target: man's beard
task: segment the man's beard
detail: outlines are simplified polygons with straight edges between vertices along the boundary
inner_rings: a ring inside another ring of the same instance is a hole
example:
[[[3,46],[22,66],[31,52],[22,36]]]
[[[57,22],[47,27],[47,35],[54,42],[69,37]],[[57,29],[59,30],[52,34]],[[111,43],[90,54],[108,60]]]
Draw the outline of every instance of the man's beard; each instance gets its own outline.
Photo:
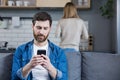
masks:
[[[45,36],[43,34],[39,34],[37,35],[33,32],[34,37],[36,41],[41,43],[42,42],[46,41],[46,40],[48,36],[49,35]]]

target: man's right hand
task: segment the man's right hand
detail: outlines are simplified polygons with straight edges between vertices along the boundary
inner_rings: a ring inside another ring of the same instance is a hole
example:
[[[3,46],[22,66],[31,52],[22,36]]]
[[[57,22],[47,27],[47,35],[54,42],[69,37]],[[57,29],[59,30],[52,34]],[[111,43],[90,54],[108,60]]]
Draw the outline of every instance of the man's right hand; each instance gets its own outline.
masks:
[[[40,62],[43,61],[44,58],[40,56],[42,55],[36,55],[34,56],[33,56],[29,63],[24,66],[22,70],[23,77],[25,77],[30,73],[31,69],[38,65],[39,65]]]

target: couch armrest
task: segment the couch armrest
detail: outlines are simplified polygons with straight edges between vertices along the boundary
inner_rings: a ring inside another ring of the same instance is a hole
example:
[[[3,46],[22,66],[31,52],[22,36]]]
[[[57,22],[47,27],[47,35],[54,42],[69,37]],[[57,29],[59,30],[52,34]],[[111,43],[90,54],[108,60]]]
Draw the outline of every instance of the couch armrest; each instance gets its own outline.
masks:
[[[12,62],[13,54],[11,53],[0,53],[0,80],[11,80],[11,74],[12,66]]]

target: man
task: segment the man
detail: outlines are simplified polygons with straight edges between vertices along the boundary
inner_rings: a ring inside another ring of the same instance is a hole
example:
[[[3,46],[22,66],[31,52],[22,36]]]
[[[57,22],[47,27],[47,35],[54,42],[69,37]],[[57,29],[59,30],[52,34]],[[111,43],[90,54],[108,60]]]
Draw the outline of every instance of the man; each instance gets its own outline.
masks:
[[[12,80],[67,80],[67,64],[66,57],[62,49],[55,45],[47,39],[51,29],[52,20],[50,15],[48,13],[44,12],[40,12],[34,15],[32,23],[33,23],[32,29],[33,29],[34,40],[31,41],[18,47],[15,52],[13,59],[12,74]],[[46,50],[46,55],[42,54],[41,55],[37,55],[37,50]]]

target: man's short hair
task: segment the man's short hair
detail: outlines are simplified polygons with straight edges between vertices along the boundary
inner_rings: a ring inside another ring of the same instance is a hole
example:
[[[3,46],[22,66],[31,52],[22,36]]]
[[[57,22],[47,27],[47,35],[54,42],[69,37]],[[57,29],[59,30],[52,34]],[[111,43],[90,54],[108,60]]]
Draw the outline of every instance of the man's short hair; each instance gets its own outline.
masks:
[[[50,24],[51,27],[52,23],[52,19],[50,15],[46,12],[40,12],[36,13],[33,17],[33,19],[32,22],[34,26],[35,24],[35,22],[38,21],[44,21],[49,20]]]

